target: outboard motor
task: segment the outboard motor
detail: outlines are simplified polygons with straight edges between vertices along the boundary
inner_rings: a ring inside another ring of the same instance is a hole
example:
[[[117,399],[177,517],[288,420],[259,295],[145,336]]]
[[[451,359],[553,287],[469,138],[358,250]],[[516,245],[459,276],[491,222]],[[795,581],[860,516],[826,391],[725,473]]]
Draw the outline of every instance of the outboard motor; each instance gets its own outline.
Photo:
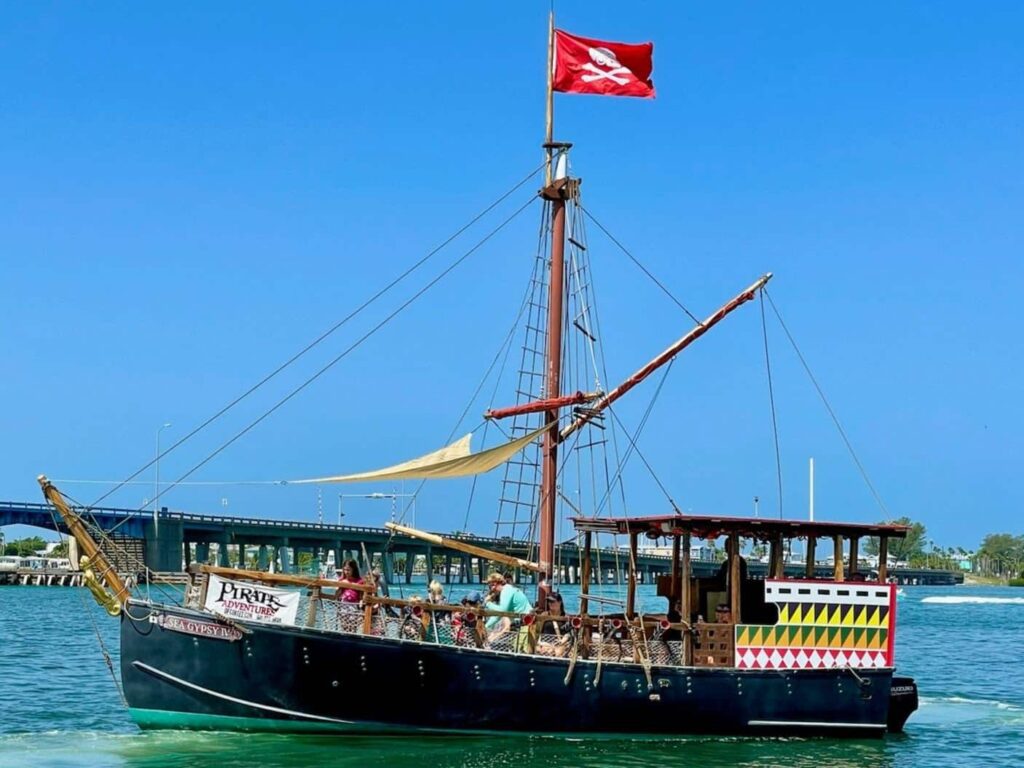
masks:
[[[892,677],[887,725],[889,731],[895,733],[902,732],[905,723],[910,716],[918,707],[918,689],[914,679],[906,677]]]

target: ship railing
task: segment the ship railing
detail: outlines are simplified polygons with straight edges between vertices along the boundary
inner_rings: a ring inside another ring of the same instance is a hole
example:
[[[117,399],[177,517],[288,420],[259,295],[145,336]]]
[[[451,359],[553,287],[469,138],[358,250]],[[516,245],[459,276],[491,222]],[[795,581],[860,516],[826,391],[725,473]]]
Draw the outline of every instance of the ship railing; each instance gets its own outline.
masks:
[[[399,599],[373,595],[375,586],[284,574],[272,574],[209,566],[199,568],[203,578],[190,593],[188,603],[197,608],[205,603],[206,578],[211,574],[278,586],[302,588],[298,613],[299,621],[307,627],[329,632],[375,636],[438,645],[454,645],[507,653],[667,666],[733,666],[733,624],[671,622],[664,616],[638,614],[631,619],[623,615],[558,615],[546,613],[518,614],[458,604],[435,604],[415,599]],[[490,637],[484,625],[492,617],[508,621],[508,630]],[[345,602],[341,595],[349,589],[362,593],[361,602]],[[555,626],[556,632],[542,631]]]
[[[324,631],[368,635],[436,645],[453,645],[516,654],[569,658],[588,658],[611,662],[680,666],[686,663],[684,636],[691,629],[687,624],[670,622],[662,617],[610,617],[533,613],[525,615],[453,604],[434,604],[416,600],[404,600],[367,595],[361,605],[339,601],[337,593],[322,591],[307,595],[307,626]],[[509,620],[508,630],[490,638],[484,624],[492,617]],[[704,634],[715,628],[724,633],[729,625],[699,625]],[[706,650],[711,646],[705,634],[693,644]]]

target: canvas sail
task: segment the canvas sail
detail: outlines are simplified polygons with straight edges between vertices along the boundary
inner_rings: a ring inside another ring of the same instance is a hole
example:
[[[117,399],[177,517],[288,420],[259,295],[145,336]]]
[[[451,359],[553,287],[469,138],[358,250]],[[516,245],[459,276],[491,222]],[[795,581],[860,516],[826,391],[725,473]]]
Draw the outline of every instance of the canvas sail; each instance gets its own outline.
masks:
[[[471,433],[440,449],[408,461],[380,469],[359,473],[289,481],[289,484],[340,483],[400,479],[438,479],[453,478],[483,474],[506,462],[532,442],[545,430],[544,426],[516,440],[473,454],[470,449]]]

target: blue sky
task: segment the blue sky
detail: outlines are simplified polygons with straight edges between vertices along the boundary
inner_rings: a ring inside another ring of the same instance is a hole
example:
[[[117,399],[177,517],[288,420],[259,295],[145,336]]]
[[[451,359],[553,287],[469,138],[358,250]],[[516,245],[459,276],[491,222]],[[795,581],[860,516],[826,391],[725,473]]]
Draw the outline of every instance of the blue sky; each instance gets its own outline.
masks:
[[[120,479],[151,458],[159,425],[165,445],[226,403],[435,245],[540,162],[547,3],[356,4],[28,4],[0,8],[0,270],[4,311],[0,323],[0,499],[35,501],[37,473],[68,479]],[[655,42],[656,101],[557,96],[556,135],[576,143],[572,159],[589,209],[695,312],[704,315],[766,270],[775,272],[771,292],[891,514],[922,520],[937,543],[974,545],[986,531],[1022,532],[1016,508],[1022,439],[1021,212],[1024,202],[1020,33],[1024,12],[1017,3],[863,3],[854,8],[806,3],[775,5],[641,4],[558,3],[559,26],[592,37]],[[538,210],[523,215],[394,323],[196,475],[201,480],[279,479],[359,470],[408,458],[444,442],[513,318],[532,261]],[[779,512],[759,310],[748,306],[685,353],[673,369],[639,445],[681,508],[696,512],[748,515],[755,494],[765,515]],[[769,324],[787,517],[807,512],[807,457],[816,459],[818,517],[873,522],[881,513],[777,326]],[[611,379],[619,380],[691,325],[593,226],[589,229]],[[216,428],[163,459],[162,477],[175,477],[366,330],[481,236],[480,227]],[[315,489],[232,486],[176,487],[164,500],[171,507],[257,516],[314,519]],[[427,487],[417,507],[421,527],[462,528],[468,485],[454,481]],[[627,484],[633,514],[666,512],[666,501],[641,466],[629,466]],[[348,502],[349,523],[379,523],[388,511],[377,502]],[[626,425],[636,426],[654,388],[648,384],[620,407]],[[469,527],[489,533],[496,504],[479,493]],[[132,485],[110,501],[138,507],[152,487]],[[91,502],[103,487],[67,485],[74,497]],[[330,518],[339,490],[327,487],[323,502]],[[397,490],[391,487],[352,487],[345,493]]]

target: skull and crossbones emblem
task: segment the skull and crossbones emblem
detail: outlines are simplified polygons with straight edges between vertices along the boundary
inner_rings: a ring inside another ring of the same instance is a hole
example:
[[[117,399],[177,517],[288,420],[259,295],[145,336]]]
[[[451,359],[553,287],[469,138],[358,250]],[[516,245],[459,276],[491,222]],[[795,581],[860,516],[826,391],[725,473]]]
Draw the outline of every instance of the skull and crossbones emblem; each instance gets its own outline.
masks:
[[[580,67],[594,74],[581,75],[583,82],[589,83],[607,78],[620,85],[626,85],[629,81],[630,70],[626,67],[621,65],[614,53],[607,48],[592,47],[587,50],[592,61],[584,64]]]

